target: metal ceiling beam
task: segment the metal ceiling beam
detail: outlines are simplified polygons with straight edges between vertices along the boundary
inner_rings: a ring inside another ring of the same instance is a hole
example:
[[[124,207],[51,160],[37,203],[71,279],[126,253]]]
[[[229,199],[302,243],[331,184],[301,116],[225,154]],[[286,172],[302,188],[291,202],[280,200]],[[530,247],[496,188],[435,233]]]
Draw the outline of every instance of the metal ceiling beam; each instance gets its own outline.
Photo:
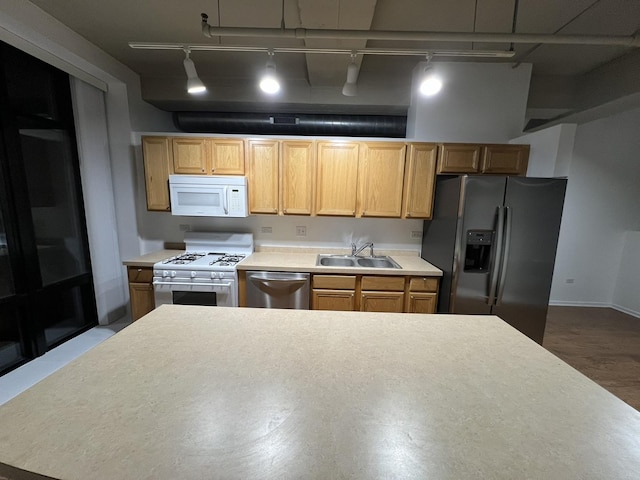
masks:
[[[523,34],[507,33],[449,32],[391,31],[321,29],[312,29],[298,28],[292,29],[237,27],[215,27],[208,24],[206,14],[202,14],[201,26],[203,34],[207,37],[249,37],[272,38],[319,39],[410,41],[459,42],[508,43],[533,44],[564,45],[590,45],[640,47],[640,35],[626,36],[594,35]]]

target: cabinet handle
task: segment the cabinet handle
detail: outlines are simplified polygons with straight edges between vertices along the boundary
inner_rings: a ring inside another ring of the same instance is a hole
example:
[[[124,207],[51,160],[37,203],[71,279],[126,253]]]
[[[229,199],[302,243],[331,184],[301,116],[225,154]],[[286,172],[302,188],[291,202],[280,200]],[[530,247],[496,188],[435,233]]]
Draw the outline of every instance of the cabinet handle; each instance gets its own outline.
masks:
[[[409,217],[411,216],[411,212],[407,212],[406,216]]]
[[[139,268],[138,267],[137,272],[141,272],[142,270],[143,269]]]
[[[215,168],[212,168],[211,170],[212,174],[215,170]]]
[[[166,209],[167,211],[170,210],[170,206],[167,206]]]
[[[287,209],[283,209],[283,213],[287,214],[285,213],[287,213]]]
[[[203,169],[201,169],[201,172],[205,172],[205,170]]]

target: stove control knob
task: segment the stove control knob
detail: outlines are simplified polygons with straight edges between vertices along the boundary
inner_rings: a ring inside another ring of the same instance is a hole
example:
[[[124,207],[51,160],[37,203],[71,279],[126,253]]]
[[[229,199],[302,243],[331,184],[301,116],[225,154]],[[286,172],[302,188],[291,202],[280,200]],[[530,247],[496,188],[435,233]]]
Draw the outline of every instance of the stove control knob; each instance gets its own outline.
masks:
[[[214,279],[218,277],[218,273],[216,272],[211,272],[211,278]]]
[[[196,273],[195,271],[191,271],[190,276],[192,277],[190,278],[195,278],[197,274]]]
[[[171,275],[170,273],[171,278],[174,278],[176,276],[176,272],[175,271],[171,271]]]
[[[169,276],[169,272],[167,271],[163,271],[162,274],[163,277],[167,277]]]

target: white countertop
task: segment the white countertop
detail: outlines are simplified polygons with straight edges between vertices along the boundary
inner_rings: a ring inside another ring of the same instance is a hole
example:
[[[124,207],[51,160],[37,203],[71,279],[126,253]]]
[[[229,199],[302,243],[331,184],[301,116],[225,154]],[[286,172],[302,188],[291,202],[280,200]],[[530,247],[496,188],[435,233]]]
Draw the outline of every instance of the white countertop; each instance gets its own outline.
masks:
[[[289,478],[338,479],[409,478],[458,479],[640,479],[640,414],[495,316],[430,315],[209,307],[163,305],[0,407],[0,478],[40,479],[34,472],[56,479],[246,479]]]

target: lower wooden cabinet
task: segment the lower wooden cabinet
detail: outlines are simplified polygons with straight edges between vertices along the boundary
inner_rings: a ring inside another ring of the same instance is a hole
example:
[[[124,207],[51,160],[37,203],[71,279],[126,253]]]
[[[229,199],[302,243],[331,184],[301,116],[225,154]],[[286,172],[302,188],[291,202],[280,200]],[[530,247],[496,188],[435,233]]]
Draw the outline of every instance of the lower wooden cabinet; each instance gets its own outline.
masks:
[[[435,313],[437,306],[437,293],[440,280],[436,277],[392,276],[374,275],[329,275],[319,274],[313,275],[311,308],[317,310],[356,311],[411,313]]]
[[[154,291],[152,282],[153,278],[153,267],[133,267],[129,266],[127,269],[129,284],[129,288],[132,320],[134,321],[140,318],[155,309]]]
[[[348,275],[313,275],[312,288],[311,309],[319,310],[352,311],[356,309],[356,299],[355,295],[356,281],[356,276]]]

